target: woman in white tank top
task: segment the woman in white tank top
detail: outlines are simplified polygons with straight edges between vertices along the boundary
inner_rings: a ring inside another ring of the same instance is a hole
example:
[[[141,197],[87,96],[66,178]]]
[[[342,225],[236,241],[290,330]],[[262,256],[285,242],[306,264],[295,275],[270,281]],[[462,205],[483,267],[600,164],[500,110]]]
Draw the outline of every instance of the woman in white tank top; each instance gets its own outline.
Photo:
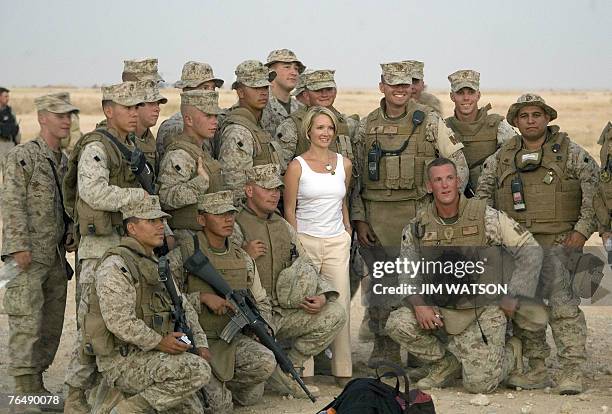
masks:
[[[309,149],[289,163],[284,179],[285,187],[283,196],[285,219],[297,229],[299,239],[320,273],[321,277],[329,282],[339,294],[337,301],[343,305],[347,313],[347,322],[330,346],[332,353],[332,373],[340,384],[344,384],[352,375],[351,347],[350,342],[350,307],[349,262],[351,238],[351,229],[346,196],[351,177],[352,165],[350,160],[332,151],[328,147],[336,139],[337,119],[331,110],[321,107],[313,107],[308,112],[301,127],[310,141]]]

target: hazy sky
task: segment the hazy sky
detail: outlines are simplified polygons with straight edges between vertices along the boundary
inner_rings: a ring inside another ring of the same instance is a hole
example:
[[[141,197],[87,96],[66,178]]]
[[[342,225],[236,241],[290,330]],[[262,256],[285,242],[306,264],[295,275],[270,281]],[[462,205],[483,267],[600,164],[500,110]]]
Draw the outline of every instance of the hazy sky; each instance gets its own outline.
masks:
[[[158,57],[160,70],[165,80],[172,83],[179,78],[182,65],[189,60],[209,62],[228,87],[234,79],[234,67],[244,59],[257,59],[264,61],[269,51],[278,48],[291,48],[310,69],[334,68],[339,87],[377,87],[380,71],[379,63],[407,59],[424,60],[426,83],[435,88],[448,88],[447,75],[457,69],[472,68],[481,72],[481,86],[486,89],[612,88],[612,0],[483,0],[441,1],[386,0],[352,1],[314,0],[307,1],[227,0],[69,1],[0,0],[4,4],[0,26],[0,85],[19,86],[56,84],[86,86],[119,82],[124,59]]]

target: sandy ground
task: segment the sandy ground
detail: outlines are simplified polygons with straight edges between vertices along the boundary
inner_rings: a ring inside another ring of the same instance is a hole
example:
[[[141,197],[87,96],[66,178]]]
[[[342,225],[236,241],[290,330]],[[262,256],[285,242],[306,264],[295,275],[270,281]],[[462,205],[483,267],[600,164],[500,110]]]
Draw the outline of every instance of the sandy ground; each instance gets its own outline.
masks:
[[[475,396],[465,393],[460,386],[431,391],[439,413],[481,413],[485,414],[518,413],[603,413],[612,411],[612,340],[609,335],[612,331],[612,301],[609,293],[595,304],[583,306],[588,326],[587,362],[585,369],[587,391],[579,396],[558,396],[553,389],[541,391],[510,390],[502,388],[488,396],[489,404],[485,406],[475,406],[469,402]],[[612,91],[589,92],[573,91],[569,92],[539,91],[560,113],[558,123],[578,142],[589,150],[598,159],[599,148],[596,141],[605,123],[611,118]],[[258,404],[252,407],[235,409],[235,413],[315,413],[340,392],[331,377],[317,376],[322,394],[315,405],[306,400],[291,400],[267,393]],[[75,324],[74,283],[70,283],[63,336],[55,362],[45,375],[45,382],[51,391],[60,392],[65,372],[75,338]],[[12,89],[11,94],[11,104],[14,108],[20,121],[25,141],[37,133],[36,117],[33,108],[33,97],[58,89]],[[370,375],[365,365],[373,343],[360,341],[357,334],[363,313],[359,295],[353,301],[351,312],[351,326],[355,375]],[[376,91],[359,90],[342,92],[338,96],[336,107],[344,112],[365,115],[378,104],[379,95]],[[99,92],[92,89],[72,89],[73,101],[83,109],[81,124],[83,131],[89,131],[102,117],[99,107]],[[13,388],[13,382],[6,372],[10,356],[7,351],[8,331],[7,316],[2,314],[0,320],[0,393],[9,393]],[[492,102],[494,111],[505,115],[508,106],[521,92],[483,92],[481,104]],[[178,110],[178,95],[174,88],[162,91],[171,101],[163,108],[161,120]],[[234,102],[233,92],[225,90],[221,95],[221,105],[227,107]],[[452,111],[446,92],[435,92],[443,102],[445,114],[449,115]],[[607,268],[604,283],[605,290],[612,291],[612,272]],[[553,374],[557,373],[558,365],[554,355],[548,362]],[[600,241],[594,235],[587,244],[599,247]]]

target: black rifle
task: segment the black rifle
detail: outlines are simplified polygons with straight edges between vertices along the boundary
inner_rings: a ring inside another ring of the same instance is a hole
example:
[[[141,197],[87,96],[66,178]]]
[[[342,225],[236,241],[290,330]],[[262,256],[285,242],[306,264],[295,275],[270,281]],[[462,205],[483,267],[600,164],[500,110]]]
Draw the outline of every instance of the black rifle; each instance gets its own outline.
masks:
[[[169,262],[167,256],[161,256],[159,259],[158,270],[160,281],[163,282],[168,292],[172,302],[173,309],[172,316],[175,323],[174,330],[176,332],[182,332],[188,340],[187,342],[184,337],[179,338],[179,340],[192,346],[189,352],[196,354],[196,345],[193,337],[193,333],[187,322],[185,311],[182,302],[182,298],[177,291],[170,272]]]
[[[277,362],[283,372],[290,374],[303,390],[312,402],[316,401],[315,397],[310,392],[296,371],[291,361],[277,342],[270,327],[261,315],[250,297],[232,289],[214,267],[196,244],[195,253],[184,262],[184,268],[193,275],[210,285],[218,294],[226,299],[235,309],[234,315],[219,337],[229,344],[236,333],[248,326],[259,340],[259,342],[273,352]]]

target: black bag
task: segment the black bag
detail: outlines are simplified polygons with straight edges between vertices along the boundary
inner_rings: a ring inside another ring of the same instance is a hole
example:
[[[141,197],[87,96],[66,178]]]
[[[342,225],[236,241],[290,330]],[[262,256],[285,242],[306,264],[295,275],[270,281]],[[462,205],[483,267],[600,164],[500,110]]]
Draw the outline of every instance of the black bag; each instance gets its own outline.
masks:
[[[376,365],[376,378],[359,378],[351,380],[339,395],[329,404],[317,412],[324,413],[331,408],[338,414],[435,414],[435,408],[431,396],[417,389],[409,390],[409,383],[404,370],[396,364],[388,362],[382,362]],[[386,377],[396,377],[396,383],[395,388],[384,383],[380,380]],[[378,370],[382,367],[393,369],[380,375]],[[404,382],[404,391],[400,392],[400,380],[403,376]]]

